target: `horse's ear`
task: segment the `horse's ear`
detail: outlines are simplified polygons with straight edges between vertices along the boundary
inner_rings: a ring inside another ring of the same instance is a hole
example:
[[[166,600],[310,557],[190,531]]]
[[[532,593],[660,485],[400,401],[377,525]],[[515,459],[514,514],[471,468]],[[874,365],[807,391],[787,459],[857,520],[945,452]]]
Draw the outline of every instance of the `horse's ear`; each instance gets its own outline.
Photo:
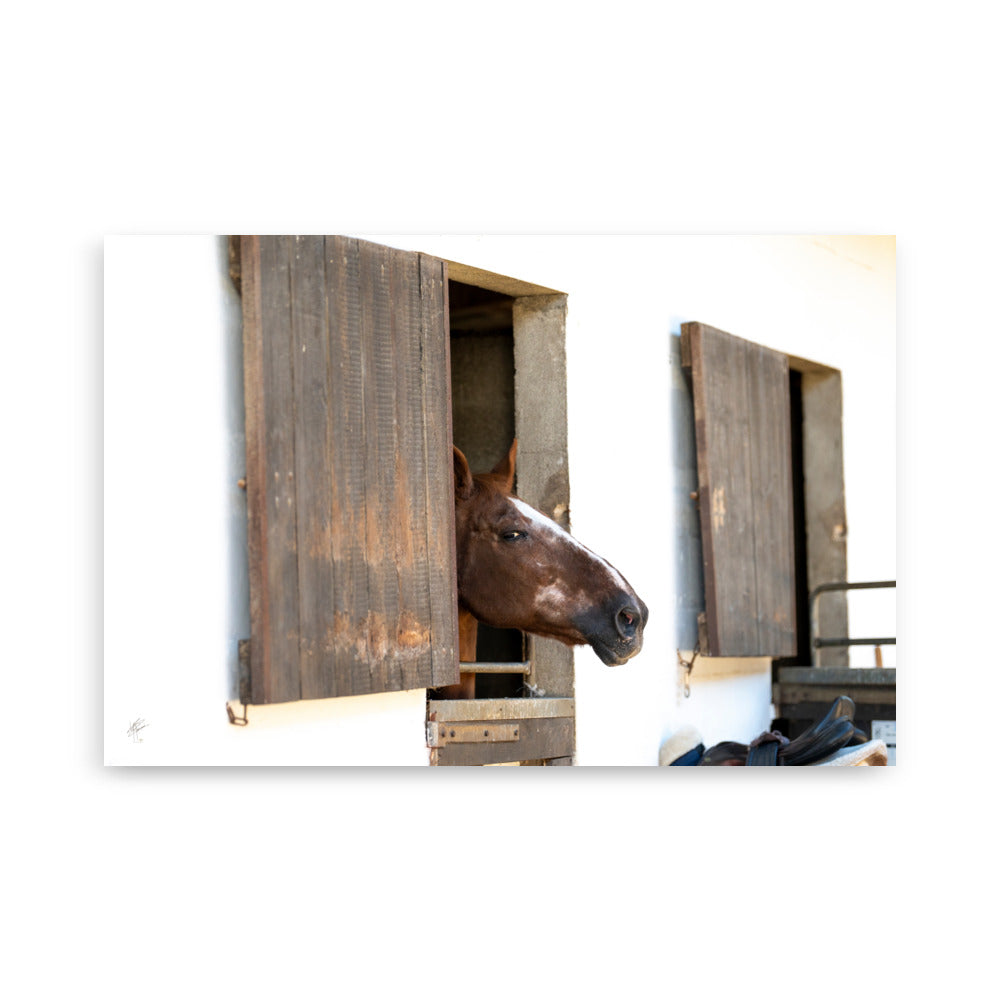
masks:
[[[473,480],[469,465],[463,453],[453,444],[453,453],[455,488],[456,499],[467,499],[473,494]]]
[[[511,493],[513,489],[515,470],[515,465],[518,442],[515,437],[507,455],[492,470],[493,474],[499,475],[504,479],[507,493]]]

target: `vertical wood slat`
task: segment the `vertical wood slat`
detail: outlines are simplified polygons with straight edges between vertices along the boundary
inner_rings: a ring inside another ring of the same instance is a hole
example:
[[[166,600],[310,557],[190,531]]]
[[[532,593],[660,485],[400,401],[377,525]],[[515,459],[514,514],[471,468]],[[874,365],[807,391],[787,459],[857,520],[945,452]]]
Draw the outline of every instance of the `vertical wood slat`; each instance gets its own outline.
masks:
[[[432,632],[428,564],[428,528],[431,517],[427,501],[427,471],[423,430],[425,407],[421,374],[420,258],[413,254],[391,254],[389,270],[389,299],[394,305],[391,316],[393,352],[395,367],[396,438],[395,461],[392,473],[395,490],[393,519],[397,527],[394,563],[398,573],[398,596],[400,608],[395,639],[396,659],[403,689],[429,685],[432,672],[432,655],[430,639]]]
[[[295,558],[274,558],[276,552],[295,553],[297,549],[295,492],[294,383],[292,356],[290,270],[290,246],[287,237],[260,240],[261,325],[266,334],[262,339],[262,386],[265,418],[263,504],[266,509],[268,557],[266,580],[271,626],[266,640],[269,654],[269,688],[273,701],[297,700],[301,694],[298,666],[299,641],[298,626],[298,564]]]
[[[259,703],[435,686],[458,681],[447,315],[444,262],[341,237],[244,237],[244,271],[249,534],[251,555],[252,699]]]
[[[319,698],[335,687],[332,644],[329,640],[329,609],[334,605],[335,589],[330,540],[333,516],[333,492],[330,465],[334,436],[329,341],[327,322],[323,236],[295,237],[290,240],[290,276],[293,372],[295,393],[294,407],[296,527],[299,598],[299,670],[302,698]]]
[[[368,620],[370,677],[359,677],[361,692],[387,690],[395,686],[399,669],[391,631],[400,611],[395,559],[396,535],[399,527],[394,517],[386,516],[387,510],[395,510],[395,385],[394,356],[391,332],[388,273],[389,257],[388,248],[364,242],[359,244],[360,268],[361,333],[365,375],[366,523],[369,616]]]
[[[682,324],[682,352],[685,365],[692,369],[700,510],[710,656],[781,656],[795,653],[795,614],[788,372],[786,356],[699,323]]]
[[[433,634],[437,637],[432,650],[431,687],[457,683],[459,679],[458,621],[457,612],[457,576],[455,556],[455,521],[453,472],[444,476],[426,475],[427,508],[431,515],[428,519],[427,554],[429,602]],[[450,380],[450,340],[448,322],[449,311],[447,263],[421,255],[419,269],[422,360],[421,370],[422,394],[425,401],[447,399],[447,406],[436,408],[436,416],[423,421],[424,447],[428,471],[444,463],[451,471],[453,434]],[[441,338],[434,332],[443,329],[446,334]]]
[[[326,238],[326,273],[331,356],[331,375],[334,404],[331,409],[332,437],[333,531],[331,541],[331,555],[336,583],[333,611],[334,693],[360,693],[369,689],[369,660],[367,540],[367,492],[365,440],[365,370],[361,327],[360,260],[358,241],[340,237]]]
[[[749,655],[756,645],[756,613],[752,510],[745,502],[751,490],[747,446],[749,430],[746,406],[746,373],[744,344],[734,338],[731,344],[718,338],[699,336],[703,328],[691,324],[681,328],[689,331],[698,465],[698,484],[710,653],[714,655]]]
[[[259,238],[242,235],[240,248],[244,354],[244,397],[246,434],[249,595],[252,635],[250,645],[250,683],[241,695],[249,700],[252,690],[269,690],[271,655],[268,640],[270,633],[270,614],[266,582],[268,570],[267,515],[263,485],[266,477],[265,440],[267,421],[264,411],[263,374],[263,328],[261,320],[261,268]]]
[[[796,624],[795,571],[789,369],[787,356],[748,341],[746,345],[750,438],[754,541],[754,564],[756,569],[757,637],[758,648],[774,656],[788,656],[796,654]]]

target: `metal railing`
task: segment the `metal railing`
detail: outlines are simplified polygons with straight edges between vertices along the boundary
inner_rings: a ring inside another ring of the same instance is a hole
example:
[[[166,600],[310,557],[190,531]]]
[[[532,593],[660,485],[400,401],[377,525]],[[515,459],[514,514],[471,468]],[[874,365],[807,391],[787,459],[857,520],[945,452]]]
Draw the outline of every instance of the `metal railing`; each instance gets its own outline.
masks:
[[[869,589],[887,589],[896,587],[896,581],[885,581],[851,583],[843,582],[822,584],[813,589],[809,596],[810,633],[815,667],[820,667],[820,649],[831,647],[896,645],[896,637],[853,638],[849,637],[839,637],[833,638],[820,636],[817,609],[818,600],[821,595],[833,591],[843,591]]]

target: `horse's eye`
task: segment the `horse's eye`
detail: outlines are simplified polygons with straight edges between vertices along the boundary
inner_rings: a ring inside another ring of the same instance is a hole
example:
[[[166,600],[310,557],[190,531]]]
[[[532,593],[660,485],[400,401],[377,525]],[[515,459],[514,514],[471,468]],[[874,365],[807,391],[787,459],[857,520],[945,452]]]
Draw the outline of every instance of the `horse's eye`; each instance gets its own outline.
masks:
[[[504,541],[511,542],[519,540],[526,537],[526,533],[522,531],[512,530],[503,533],[501,537]]]

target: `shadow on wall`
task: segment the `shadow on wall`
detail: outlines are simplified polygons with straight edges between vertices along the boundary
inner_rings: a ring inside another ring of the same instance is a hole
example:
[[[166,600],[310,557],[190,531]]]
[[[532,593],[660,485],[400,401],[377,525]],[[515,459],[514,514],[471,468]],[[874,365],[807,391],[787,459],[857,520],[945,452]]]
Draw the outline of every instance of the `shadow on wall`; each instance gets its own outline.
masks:
[[[675,612],[675,632],[678,649],[692,650],[698,642],[698,615],[705,610],[703,558],[697,498],[691,497],[698,489],[697,458],[692,390],[681,365],[680,321],[670,324],[678,330],[669,337],[670,403],[673,433],[675,556],[675,578],[677,585]]]

